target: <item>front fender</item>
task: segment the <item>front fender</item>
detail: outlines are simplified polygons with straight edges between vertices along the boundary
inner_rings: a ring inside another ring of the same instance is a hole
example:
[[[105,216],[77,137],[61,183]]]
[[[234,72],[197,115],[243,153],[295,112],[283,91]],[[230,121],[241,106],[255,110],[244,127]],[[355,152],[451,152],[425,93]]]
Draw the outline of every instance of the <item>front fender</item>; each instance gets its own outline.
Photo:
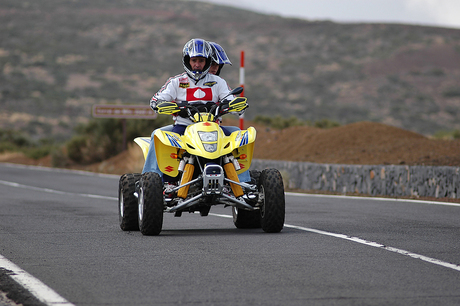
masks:
[[[155,131],[153,139],[156,152],[156,158],[160,171],[170,176],[174,177],[178,175],[179,157],[186,151],[193,155],[195,155],[210,159],[214,159],[231,153],[236,158],[240,165],[241,169],[236,172],[239,174],[249,170],[253,156],[256,136],[256,131],[252,126],[245,130],[239,130],[234,132],[229,136],[225,136],[219,127],[216,125],[219,133],[221,133],[219,143],[219,147],[217,151],[211,153],[204,150],[199,139],[196,139],[197,129],[201,131],[211,131],[217,128],[209,125],[200,126],[196,125],[195,127],[189,126],[186,133],[182,136],[178,134],[168,131],[164,131],[159,129]],[[145,159],[151,144],[151,137],[138,137],[133,140],[141,147]]]

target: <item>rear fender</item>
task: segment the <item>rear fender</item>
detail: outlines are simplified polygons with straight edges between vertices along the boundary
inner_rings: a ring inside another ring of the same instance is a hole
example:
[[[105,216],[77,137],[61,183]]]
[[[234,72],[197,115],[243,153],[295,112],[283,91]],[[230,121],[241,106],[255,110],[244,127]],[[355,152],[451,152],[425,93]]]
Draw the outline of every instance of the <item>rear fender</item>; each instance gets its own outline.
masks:
[[[134,143],[135,141],[140,147],[143,153],[144,159],[145,160],[147,156],[151,140],[151,138],[149,137],[138,137],[134,139]]]

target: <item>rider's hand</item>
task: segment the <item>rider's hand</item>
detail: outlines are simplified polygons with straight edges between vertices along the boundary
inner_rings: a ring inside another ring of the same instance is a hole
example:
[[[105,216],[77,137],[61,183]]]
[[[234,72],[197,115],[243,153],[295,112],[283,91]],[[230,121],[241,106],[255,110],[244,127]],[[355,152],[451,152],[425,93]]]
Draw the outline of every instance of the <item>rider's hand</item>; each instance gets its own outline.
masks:
[[[188,103],[187,101],[179,101],[181,102],[176,102],[176,103],[180,110],[177,114],[181,117],[187,118],[188,117],[188,113],[187,109]]]
[[[219,110],[218,114],[221,115],[226,114],[226,113],[228,109],[230,100],[225,100],[221,101],[219,106]]]

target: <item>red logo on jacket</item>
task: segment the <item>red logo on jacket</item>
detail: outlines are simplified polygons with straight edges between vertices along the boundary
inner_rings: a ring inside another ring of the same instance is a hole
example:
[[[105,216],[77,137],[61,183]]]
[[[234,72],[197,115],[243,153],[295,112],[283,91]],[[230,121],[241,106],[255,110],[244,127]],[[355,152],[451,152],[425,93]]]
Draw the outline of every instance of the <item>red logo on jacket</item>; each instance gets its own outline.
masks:
[[[187,95],[186,100],[189,101],[198,101],[202,100],[207,101],[212,101],[213,96],[211,88],[202,88],[199,87],[195,88],[187,88]]]

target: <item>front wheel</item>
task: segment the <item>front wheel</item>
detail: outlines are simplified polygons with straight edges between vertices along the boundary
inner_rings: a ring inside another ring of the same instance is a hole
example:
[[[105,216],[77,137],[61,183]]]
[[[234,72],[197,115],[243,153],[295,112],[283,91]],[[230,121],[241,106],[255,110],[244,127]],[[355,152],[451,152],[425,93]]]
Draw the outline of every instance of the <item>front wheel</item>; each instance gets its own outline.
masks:
[[[261,215],[259,210],[250,211],[234,207],[232,207],[232,212],[234,225],[239,229],[248,229],[261,228]],[[251,184],[257,185],[259,181],[261,172],[257,170],[250,170]]]
[[[261,226],[264,231],[270,233],[275,233],[279,232],[283,229],[285,217],[285,198],[283,181],[280,172],[276,169],[266,169],[261,172],[258,186],[259,188],[259,198],[262,202],[261,211]]]
[[[138,221],[138,204],[137,199],[134,194],[136,181],[139,181],[141,174],[137,173],[129,173],[121,176],[119,182],[119,195],[118,202],[119,220],[120,228],[124,231],[134,231],[139,230]]]
[[[143,235],[159,235],[162,229],[164,205],[163,196],[163,185],[161,177],[156,173],[152,172],[148,172],[141,175],[138,202],[138,215],[139,229]]]
[[[238,229],[242,229],[259,228],[261,227],[261,215],[259,210],[250,211],[234,207],[232,207],[233,220],[234,224]]]

